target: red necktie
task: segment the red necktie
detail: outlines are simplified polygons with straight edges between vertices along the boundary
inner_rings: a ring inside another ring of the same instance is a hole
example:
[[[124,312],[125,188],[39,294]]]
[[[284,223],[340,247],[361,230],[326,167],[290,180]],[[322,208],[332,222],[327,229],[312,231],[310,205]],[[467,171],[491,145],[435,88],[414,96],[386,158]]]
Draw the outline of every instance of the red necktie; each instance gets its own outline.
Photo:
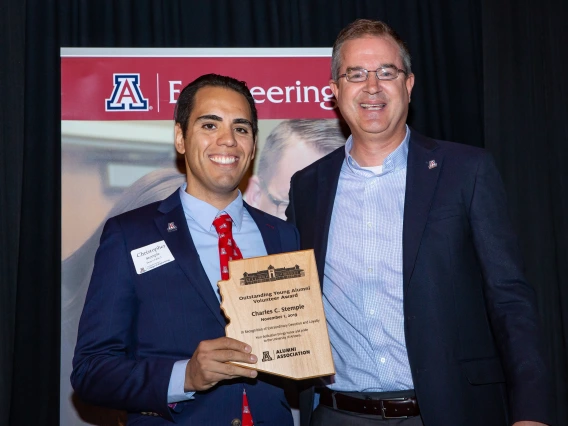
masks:
[[[242,423],[241,421],[242,426],[254,426],[254,425],[249,407],[248,401],[246,393],[246,391],[243,387],[243,393],[242,414]]]
[[[219,236],[219,244],[218,242],[221,276],[222,280],[228,280],[229,278],[228,262],[231,260],[237,260],[242,259],[242,254],[232,236],[232,218],[227,214],[222,214],[213,221],[213,224]],[[254,426],[245,389],[243,387],[242,416],[241,426]]]
[[[221,276],[222,280],[228,280],[229,278],[228,262],[231,260],[238,260],[243,258],[241,252],[233,238],[232,233],[232,218],[227,214],[222,214],[213,221],[213,224],[219,236],[219,244],[218,242]]]

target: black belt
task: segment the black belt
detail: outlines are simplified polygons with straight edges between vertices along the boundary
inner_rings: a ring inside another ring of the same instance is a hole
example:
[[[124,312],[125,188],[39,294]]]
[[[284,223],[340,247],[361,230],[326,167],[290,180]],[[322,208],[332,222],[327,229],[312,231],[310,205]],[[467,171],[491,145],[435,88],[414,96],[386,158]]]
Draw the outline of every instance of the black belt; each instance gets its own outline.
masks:
[[[323,388],[318,390],[320,394],[320,404],[336,409],[363,414],[374,415],[380,415],[384,418],[405,418],[420,415],[420,410],[415,397],[388,398],[382,399],[371,399],[370,397],[363,399],[352,397],[345,394],[332,391],[327,388]]]

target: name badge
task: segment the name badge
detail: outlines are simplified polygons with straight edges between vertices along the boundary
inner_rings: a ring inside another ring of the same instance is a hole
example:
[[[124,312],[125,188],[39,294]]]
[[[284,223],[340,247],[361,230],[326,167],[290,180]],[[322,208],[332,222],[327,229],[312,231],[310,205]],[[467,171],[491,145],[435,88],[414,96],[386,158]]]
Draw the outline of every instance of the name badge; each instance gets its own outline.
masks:
[[[131,251],[131,254],[136,272],[138,274],[142,274],[165,264],[175,260],[171,252],[167,246],[164,240],[157,242]]]

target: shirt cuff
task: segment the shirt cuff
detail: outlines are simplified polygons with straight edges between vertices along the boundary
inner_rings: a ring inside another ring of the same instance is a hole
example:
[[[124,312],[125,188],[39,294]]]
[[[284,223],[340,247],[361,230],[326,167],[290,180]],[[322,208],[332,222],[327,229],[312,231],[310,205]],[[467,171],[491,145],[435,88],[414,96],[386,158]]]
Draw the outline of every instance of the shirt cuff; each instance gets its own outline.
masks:
[[[185,360],[182,360],[175,362],[172,371],[169,382],[167,400],[168,404],[184,401],[188,400],[193,399],[194,391],[188,392],[184,392],[186,366],[189,361],[189,359]]]

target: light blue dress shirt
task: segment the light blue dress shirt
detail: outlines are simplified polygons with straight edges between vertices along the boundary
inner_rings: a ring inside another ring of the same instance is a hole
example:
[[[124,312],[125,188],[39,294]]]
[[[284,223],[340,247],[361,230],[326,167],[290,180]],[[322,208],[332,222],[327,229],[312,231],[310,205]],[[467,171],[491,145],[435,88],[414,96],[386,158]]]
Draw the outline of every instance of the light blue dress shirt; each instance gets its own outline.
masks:
[[[377,392],[412,389],[413,385],[405,343],[403,301],[403,271],[402,236],[408,149],[410,133],[409,127],[403,141],[385,160],[382,168],[366,168],[359,166],[350,154],[353,143],[351,136],[346,143],[346,156],[340,174],[331,220],[324,272],[323,298],[336,372],[333,383],[329,387],[337,391]]]
[[[234,240],[241,251],[244,258],[263,256],[267,254],[262,236],[255,222],[244,206],[242,196],[239,190],[238,197],[223,210],[219,210],[215,207],[189,194],[185,190],[188,184],[183,184],[179,191],[183,210],[192,239],[200,258],[201,263],[208,277],[212,287],[219,300],[220,296],[217,283],[221,278],[218,244],[218,235],[213,224],[214,219],[225,212],[230,215],[233,221],[232,231]],[[186,365],[189,360],[180,360],[175,363],[171,375],[168,390],[168,403],[178,402],[191,399],[195,392],[184,392],[185,376]]]

